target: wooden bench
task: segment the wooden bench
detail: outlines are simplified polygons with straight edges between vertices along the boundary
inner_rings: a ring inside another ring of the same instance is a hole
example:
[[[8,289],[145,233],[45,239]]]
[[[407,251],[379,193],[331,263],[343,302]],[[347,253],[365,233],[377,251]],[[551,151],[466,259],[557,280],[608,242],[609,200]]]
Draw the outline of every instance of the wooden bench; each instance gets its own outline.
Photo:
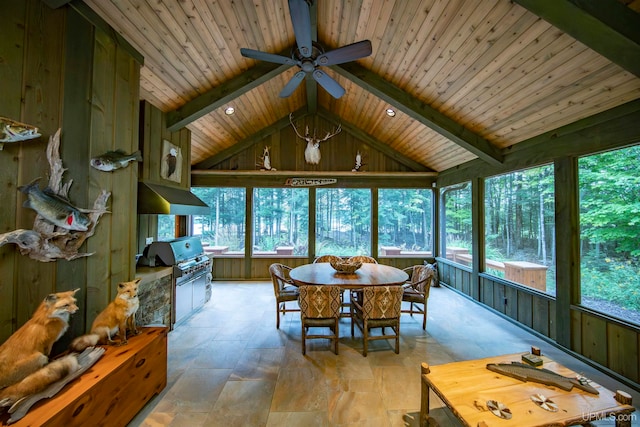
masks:
[[[276,254],[279,255],[293,255],[294,247],[292,246],[278,246],[280,247],[276,247]]]
[[[127,345],[115,347],[107,346],[104,354],[89,370],[68,384],[63,389],[50,399],[44,399],[35,404],[26,415],[11,426],[50,426],[54,427],[91,426],[125,427],[153,396],[165,389],[167,378],[167,327],[147,327],[140,328],[141,334],[129,338]],[[0,425],[6,425],[4,417]]]
[[[380,246],[381,251],[381,255],[386,256],[396,255],[400,255],[401,251],[402,250],[398,247],[392,246]]]
[[[218,255],[228,252],[229,248],[229,246],[212,246],[208,248],[212,253]],[[204,249],[207,250],[207,248]]]

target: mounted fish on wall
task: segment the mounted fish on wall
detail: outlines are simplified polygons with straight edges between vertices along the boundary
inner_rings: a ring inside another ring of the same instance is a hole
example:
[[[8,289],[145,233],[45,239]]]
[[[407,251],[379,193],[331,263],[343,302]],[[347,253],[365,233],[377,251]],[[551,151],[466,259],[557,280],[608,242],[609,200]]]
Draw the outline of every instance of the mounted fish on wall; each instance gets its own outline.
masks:
[[[108,172],[127,167],[131,161],[142,162],[141,150],[139,150],[133,153],[129,154],[120,149],[115,151],[109,151],[99,156],[95,157],[90,160],[90,165],[97,170]]]
[[[163,140],[163,147],[161,165],[160,176],[164,179],[170,180],[179,183],[181,182],[183,157],[180,147],[173,144],[166,140]]]
[[[19,247],[21,254],[26,255],[35,260],[49,262],[61,259],[71,260],[92,255],[92,253],[79,253],[78,251],[88,237],[93,236],[96,225],[103,214],[107,213],[106,204],[110,196],[110,192],[102,190],[95,200],[92,209],[81,209],[71,204],[67,196],[73,180],[62,183],[62,178],[65,171],[59,154],[60,138],[61,129],[51,136],[47,148],[47,157],[50,167],[50,176],[47,189],[41,190],[37,183],[37,179],[26,185],[19,187],[19,190],[28,195],[24,206],[37,211],[32,230],[19,229],[0,235],[0,246],[11,243]]]
[[[90,220],[86,212],[91,212],[74,206],[67,200],[51,192],[49,189],[41,190],[37,183],[40,178],[37,178],[28,185],[18,187],[19,190],[27,195],[27,199],[24,203],[23,206],[34,210],[43,218],[58,227],[68,230],[83,231],[87,231]]]
[[[0,150],[3,150],[5,142],[6,143],[18,142],[37,138],[41,136],[37,127],[15,121],[4,117],[0,117]]]

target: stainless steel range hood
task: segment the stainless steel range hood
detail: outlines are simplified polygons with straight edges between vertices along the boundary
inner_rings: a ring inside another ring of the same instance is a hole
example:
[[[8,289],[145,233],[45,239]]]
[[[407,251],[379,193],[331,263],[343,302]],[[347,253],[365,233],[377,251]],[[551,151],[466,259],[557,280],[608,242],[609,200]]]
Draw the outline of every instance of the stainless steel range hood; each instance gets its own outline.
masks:
[[[188,190],[156,184],[144,182],[138,182],[138,214],[155,214],[178,215],[208,215],[210,212],[208,205]]]

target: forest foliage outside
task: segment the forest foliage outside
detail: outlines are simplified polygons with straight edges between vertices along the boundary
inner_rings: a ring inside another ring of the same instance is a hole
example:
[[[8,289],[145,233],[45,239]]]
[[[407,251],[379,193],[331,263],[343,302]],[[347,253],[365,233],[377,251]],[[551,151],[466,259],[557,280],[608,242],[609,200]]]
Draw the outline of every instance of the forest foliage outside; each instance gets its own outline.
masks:
[[[531,263],[526,265],[529,270],[521,273],[519,278],[510,277],[509,264],[505,264],[504,270],[487,265],[489,271],[499,277],[503,277],[548,293],[555,296],[555,222],[553,165],[548,165],[514,172],[489,178],[485,182],[485,248],[486,258],[503,263],[511,261]]]
[[[457,262],[453,257],[454,251],[462,251],[472,256],[472,205],[471,186],[469,182],[442,189],[442,196],[444,200],[444,217],[440,226],[445,228],[445,246],[447,253],[447,258]]]
[[[432,226],[433,192],[428,189],[408,189],[404,190],[388,189],[381,189],[378,196],[379,200],[378,228],[379,242],[379,255],[386,255],[381,248],[390,247],[399,249],[402,254],[419,253],[432,254]]]
[[[317,190],[316,217],[316,245],[315,252],[316,256],[329,254],[341,256],[366,255],[371,255],[371,189],[322,188]]]
[[[227,252],[235,253],[244,256],[246,225],[245,227],[246,209],[246,190],[242,188],[197,187],[192,188],[192,192],[207,204],[211,210],[211,215],[192,217],[192,234],[201,236],[203,243],[213,246],[219,246],[228,247]]]
[[[640,324],[640,175],[638,166],[640,162],[640,145],[584,157],[579,159],[580,219],[581,245],[581,303],[585,306],[635,323]]]
[[[332,254],[348,256],[355,255],[371,255],[371,189],[320,188],[316,190],[316,240],[315,255]],[[293,256],[308,256],[309,190],[305,188],[255,188],[253,195],[252,255],[268,255],[283,247],[293,247]],[[379,202],[379,245],[395,247],[404,252],[420,253],[432,250],[432,191],[428,189],[380,189]],[[210,206],[211,214],[206,216],[193,216],[192,221],[193,234],[201,236],[205,244],[225,248],[225,255],[244,256],[246,201],[244,188],[201,188],[191,189],[197,196]]]
[[[308,252],[309,193],[307,188],[255,188],[253,199],[253,255],[266,255],[282,247],[293,248],[293,256],[306,256]]]
[[[579,158],[581,273],[581,304],[595,310],[640,325],[640,176],[638,169],[640,162],[640,145],[627,148]],[[487,272],[498,277],[505,278],[505,272],[491,266],[510,261],[524,261],[546,266],[546,294],[555,295],[555,251],[554,186],[553,167],[549,165],[488,178],[485,182],[485,228]],[[461,263],[471,259],[464,252],[471,253],[471,185],[468,183],[443,189],[445,209],[446,248],[450,259],[454,257],[453,252],[462,252]],[[531,285],[515,281],[526,286]]]
[[[581,274],[581,303],[587,307],[640,325],[640,173],[640,145],[579,158]],[[485,232],[486,272],[555,295],[555,237],[554,176],[552,164],[488,178],[485,182]],[[371,189],[317,188],[315,254],[371,255]],[[308,189],[270,188],[254,190],[253,254],[271,253],[279,246],[293,247],[293,255],[308,256],[309,198]],[[407,251],[432,251],[432,192],[427,189],[385,189],[378,192],[378,220],[379,246],[395,246]],[[228,247],[229,254],[244,256],[246,201],[245,188],[193,188],[193,192],[211,207],[211,215],[193,218],[194,233],[211,245]],[[442,189],[445,215],[441,225],[445,227],[447,258],[470,266],[472,251],[472,222],[471,187],[468,183]],[[508,276],[508,265],[515,261],[540,265],[545,287],[538,287],[539,278],[520,281]]]

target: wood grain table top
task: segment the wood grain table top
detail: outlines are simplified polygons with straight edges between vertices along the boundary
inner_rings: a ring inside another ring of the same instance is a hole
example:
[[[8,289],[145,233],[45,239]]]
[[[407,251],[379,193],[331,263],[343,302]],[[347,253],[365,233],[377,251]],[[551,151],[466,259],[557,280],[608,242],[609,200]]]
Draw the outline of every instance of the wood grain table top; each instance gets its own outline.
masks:
[[[328,263],[315,263],[299,266],[290,271],[290,278],[298,285],[308,284],[313,285],[335,285],[344,288],[361,288],[364,286],[380,286],[403,285],[408,279],[408,274],[402,270],[394,267],[380,264],[365,263],[354,273],[339,273]]]
[[[565,391],[559,388],[529,381],[526,382],[488,370],[485,366],[490,363],[510,363],[514,361],[521,362],[522,353],[432,366],[428,366],[429,372],[421,377],[429,387],[466,426],[544,426],[557,425],[564,426],[585,423],[589,420],[615,419],[614,414],[629,414],[635,410],[633,406],[618,403],[614,397],[615,393],[595,383],[589,383],[600,392],[597,396],[574,387],[571,391]],[[566,377],[576,378],[576,373],[549,358],[542,356],[544,363],[542,367]],[[510,409],[513,417],[509,420],[502,419],[492,413],[487,407],[488,400],[500,402]],[[531,397],[537,393],[554,402],[558,408],[558,412],[550,412],[536,405]]]

